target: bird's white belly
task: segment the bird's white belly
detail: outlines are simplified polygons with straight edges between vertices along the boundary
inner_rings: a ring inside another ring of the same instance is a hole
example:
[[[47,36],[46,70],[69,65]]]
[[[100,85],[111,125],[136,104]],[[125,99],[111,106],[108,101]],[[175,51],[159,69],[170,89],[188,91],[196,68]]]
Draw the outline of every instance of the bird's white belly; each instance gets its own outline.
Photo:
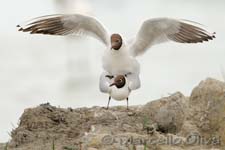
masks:
[[[139,65],[137,61],[133,58],[127,55],[119,54],[118,55],[106,54],[107,55],[103,56],[103,66],[104,70],[105,70],[110,73],[114,75],[130,73],[128,72],[137,73],[139,72]]]
[[[112,87],[112,89],[110,93],[110,96],[114,99],[119,101],[124,100],[129,97],[130,92],[128,88],[128,87],[121,88],[119,89],[115,87]]]

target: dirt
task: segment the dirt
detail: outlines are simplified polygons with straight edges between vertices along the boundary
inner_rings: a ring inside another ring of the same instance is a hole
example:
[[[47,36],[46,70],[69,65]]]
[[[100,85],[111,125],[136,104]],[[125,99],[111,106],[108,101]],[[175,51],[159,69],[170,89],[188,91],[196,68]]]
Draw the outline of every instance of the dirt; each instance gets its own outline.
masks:
[[[190,97],[186,97],[182,93],[177,92],[167,97],[152,101],[144,105],[130,107],[130,110],[126,110],[126,107],[122,106],[111,107],[109,110],[101,107],[83,108],[71,109],[73,108],[61,108],[52,106],[48,103],[32,108],[25,109],[23,115],[21,116],[19,126],[11,132],[12,139],[8,142],[8,150],[19,150],[198,150],[202,149],[207,150],[224,150],[225,134],[225,118],[225,83],[214,79],[208,78],[195,87]],[[0,149],[2,149],[1,144]]]

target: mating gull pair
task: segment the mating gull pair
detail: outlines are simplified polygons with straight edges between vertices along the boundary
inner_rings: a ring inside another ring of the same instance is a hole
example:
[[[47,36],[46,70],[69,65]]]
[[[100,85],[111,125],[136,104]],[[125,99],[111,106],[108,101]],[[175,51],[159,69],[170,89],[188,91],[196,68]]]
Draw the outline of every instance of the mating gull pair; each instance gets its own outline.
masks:
[[[174,41],[180,43],[198,43],[211,40],[215,37],[215,33],[211,33],[202,28],[202,25],[191,21],[166,18],[159,18],[149,19],[143,22],[135,38],[132,38],[127,41],[118,33],[109,34],[104,26],[96,19],[92,17],[78,14],[70,14],[66,15],[60,14],[55,15],[49,15],[36,18],[29,21],[24,25],[18,25],[19,31],[28,32],[32,34],[36,34],[59,35],[63,36],[68,35],[89,35],[98,39],[107,47],[102,58],[102,62],[104,71],[100,77],[100,88],[101,92],[108,93],[109,97],[108,106],[110,101],[111,97],[116,100],[127,100],[127,109],[128,107],[128,98],[131,91],[140,88],[140,81],[139,77],[140,71],[140,66],[136,58],[138,56],[146,52],[151,46],[168,41]]]

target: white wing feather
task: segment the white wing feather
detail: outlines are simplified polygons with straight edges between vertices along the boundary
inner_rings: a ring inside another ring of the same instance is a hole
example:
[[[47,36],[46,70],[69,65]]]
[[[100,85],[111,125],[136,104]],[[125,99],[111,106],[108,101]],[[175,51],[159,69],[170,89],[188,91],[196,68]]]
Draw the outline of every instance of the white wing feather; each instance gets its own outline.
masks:
[[[131,44],[130,49],[130,51],[133,56],[137,56],[140,55],[146,51],[147,49],[156,44],[159,44],[170,40],[181,43],[197,43],[205,41],[211,40],[215,38],[214,33],[210,33],[200,27],[198,27],[200,24],[185,20],[180,20],[165,18],[156,18],[154,19],[150,19],[145,21],[142,25],[135,39]]]
[[[105,76],[107,75],[111,75],[107,72],[103,72],[100,77],[99,88],[101,92],[106,93],[110,93],[111,89],[110,84],[113,82],[107,77]]]
[[[57,14],[55,15],[51,15],[39,17],[31,20],[23,26],[19,25],[17,26],[20,27],[19,31],[28,32],[32,34],[38,34],[59,35],[74,35],[72,34],[79,35],[89,35],[95,37],[107,46],[109,45],[109,36],[106,30],[103,26],[99,21],[92,17],[79,14],[65,15],[61,14]]]
[[[128,76],[126,77],[128,82],[130,83],[128,83],[129,85],[128,86],[130,90],[135,90],[140,88],[141,86],[141,82],[139,76],[139,74],[131,73],[126,75]]]

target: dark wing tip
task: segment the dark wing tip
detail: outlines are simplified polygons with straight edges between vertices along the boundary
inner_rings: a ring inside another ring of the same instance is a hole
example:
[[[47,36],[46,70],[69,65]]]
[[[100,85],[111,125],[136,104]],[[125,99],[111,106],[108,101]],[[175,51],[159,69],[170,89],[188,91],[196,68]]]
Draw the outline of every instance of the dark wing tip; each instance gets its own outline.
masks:
[[[215,37],[216,33],[217,32],[213,32],[212,38],[216,38],[216,35]]]
[[[215,36],[216,32],[213,32],[212,35],[207,36],[206,38],[207,42],[208,40],[212,40],[217,37]]]
[[[202,28],[191,24],[185,23],[181,23],[180,31],[181,32],[177,34],[181,36],[181,40],[182,40],[186,43],[201,43],[205,41],[213,40],[213,39],[217,37],[215,36],[216,32],[210,33],[206,30]]]
[[[32,22],[28,24],[23,27],[22,27],[19,25],[16,26],[19,27],[18,31],[27,32],[29,32],[31,34],[41,34],[58,35],[62,35],[68,32],[69,29],[65,29],[64,26],[64,25],[61,20],[61,17],[52,17],[54,18],[50,18],[35,20]]]
[[[24,29],[23,28],[19,28],[18,31],[23,31]]]
[[[17,30],[19,31],[23,31],[23,28],[19,25],[15,26],[20,29]]]

